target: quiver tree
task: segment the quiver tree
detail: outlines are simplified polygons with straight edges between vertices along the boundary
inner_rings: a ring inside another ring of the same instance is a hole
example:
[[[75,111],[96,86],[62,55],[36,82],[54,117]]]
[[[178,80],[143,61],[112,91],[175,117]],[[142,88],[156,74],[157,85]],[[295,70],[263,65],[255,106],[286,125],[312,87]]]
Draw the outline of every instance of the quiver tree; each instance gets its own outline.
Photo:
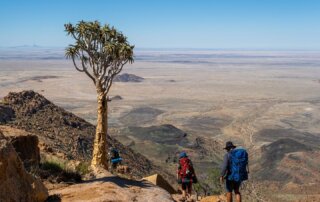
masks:
[[[88,22],[80,21],[77,25],[65,24],[65,31],[75,39],[75,43],[70,45],[66,49],[65,54],[67,58],[71,58],[76,70],[85,73],[93,82],[96,88],[98,108],[97,109],[97,122],[95,138],[93,148],[93,155],[91,163],[92,167],[102,167],[107,168],[106,151],[106,138],[108,125],[107,118],[107,100],[108,102],[107,96],[112,85],[112,82],[115,76],[120,73],[125,64],[133,62],[133,50],[134,46],[131,46],[124,35],[113,27],[109,27],[109,25],[101,26],[98,21],[92,22]]]

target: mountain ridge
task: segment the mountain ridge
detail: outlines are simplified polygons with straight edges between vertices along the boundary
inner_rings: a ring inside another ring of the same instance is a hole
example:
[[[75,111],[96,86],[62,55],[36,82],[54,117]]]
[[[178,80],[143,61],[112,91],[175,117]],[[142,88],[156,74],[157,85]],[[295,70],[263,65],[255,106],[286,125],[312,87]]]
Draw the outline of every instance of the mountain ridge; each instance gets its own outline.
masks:
[[[38,93],[29,90],[16,93],[11,92],[6,96],[4,98],[4,104],[0,104],[0,109],[6,107],[5,109],[11,108],[14,113],[14,116],[8,116],[9,118],[4,124],[15,128],[22,129],[38,136],[40,142],[42,142],[46,148],[50,148],[55,154],[60,153],[66,160],[84,160],[88,161],[91,159],[92,151],[92,147],[95,131],[95,126],[81,118],[57,106]],[[167,179],[172,179],[172,175],[156,166],[152,162],[142,155],[125,146],[109,135],[107,135],[107,148],[114,147],[118,148],[120,151],[125,164],[129,166],[131,171],[132,177],[138,179],[155,173],[159,173]]]

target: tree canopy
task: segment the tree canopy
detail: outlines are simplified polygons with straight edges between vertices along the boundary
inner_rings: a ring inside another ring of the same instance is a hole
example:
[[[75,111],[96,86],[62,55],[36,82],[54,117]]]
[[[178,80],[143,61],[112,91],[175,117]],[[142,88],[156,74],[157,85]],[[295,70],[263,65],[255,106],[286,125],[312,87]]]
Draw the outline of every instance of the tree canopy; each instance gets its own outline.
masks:
[[[75,39],[75,43],[68,46],[65,53],[67,58],[71,58],[75,67],[78,71],[83,72],[92,79],[95,85],[99,84],[106,96],[107,92],[108,93],[112,83],[113,78],[119,73],[120,73],[123,67],[126,63],[130,63],[134,62],[133,53],[134,46],[130,45],[125,36],[114,28],[106,24],[102,26],[98,21],[90,22],[80,21],[77,25],[72,25],[71,23],[65,24],[65,31]]]

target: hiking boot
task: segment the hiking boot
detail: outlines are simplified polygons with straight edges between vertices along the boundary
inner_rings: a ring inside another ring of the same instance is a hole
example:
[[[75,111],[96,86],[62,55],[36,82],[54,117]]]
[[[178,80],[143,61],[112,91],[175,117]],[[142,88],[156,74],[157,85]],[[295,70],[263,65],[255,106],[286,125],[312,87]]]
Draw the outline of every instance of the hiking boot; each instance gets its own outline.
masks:
[[[190,198],[186,201],[189,202],[194,202],[196,201],[192,198]]]
[[[181,202],[186,202],[186,199],[187,198],[183,197],[178,200]]]

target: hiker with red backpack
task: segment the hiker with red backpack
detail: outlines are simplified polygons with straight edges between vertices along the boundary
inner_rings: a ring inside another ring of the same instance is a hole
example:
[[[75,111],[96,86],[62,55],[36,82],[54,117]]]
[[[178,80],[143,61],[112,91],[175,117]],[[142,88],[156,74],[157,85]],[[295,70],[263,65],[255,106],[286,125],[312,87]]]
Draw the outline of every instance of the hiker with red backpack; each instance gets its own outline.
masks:
[[[232,192],[234,191],[236,196],[236,200],[237,202],[241,202],[241,194],[239,190],[242,182],[248,179],[249,168],[248,165],[248,154],[245,149],[241,148],[236,148],[231,141],[227,141],[224,149],[228,152],[225,154],[220,177],[220,181],[222,184],[225,178],[225,183],[227,194],[227,202],[232,202]]]
[[[191,160],[188,157],[186,153],[187,152],[181,152],[179,156],[179,163],[178,167],[177,174],[178,183],[181,184],[182,192],[182,197],[180,201],[184,201],[189,200],[187,201],[192,201],[192,197],[191,199],[192,193],[192,185],[193,183],[197,183],[197,179],[195,173]]]

